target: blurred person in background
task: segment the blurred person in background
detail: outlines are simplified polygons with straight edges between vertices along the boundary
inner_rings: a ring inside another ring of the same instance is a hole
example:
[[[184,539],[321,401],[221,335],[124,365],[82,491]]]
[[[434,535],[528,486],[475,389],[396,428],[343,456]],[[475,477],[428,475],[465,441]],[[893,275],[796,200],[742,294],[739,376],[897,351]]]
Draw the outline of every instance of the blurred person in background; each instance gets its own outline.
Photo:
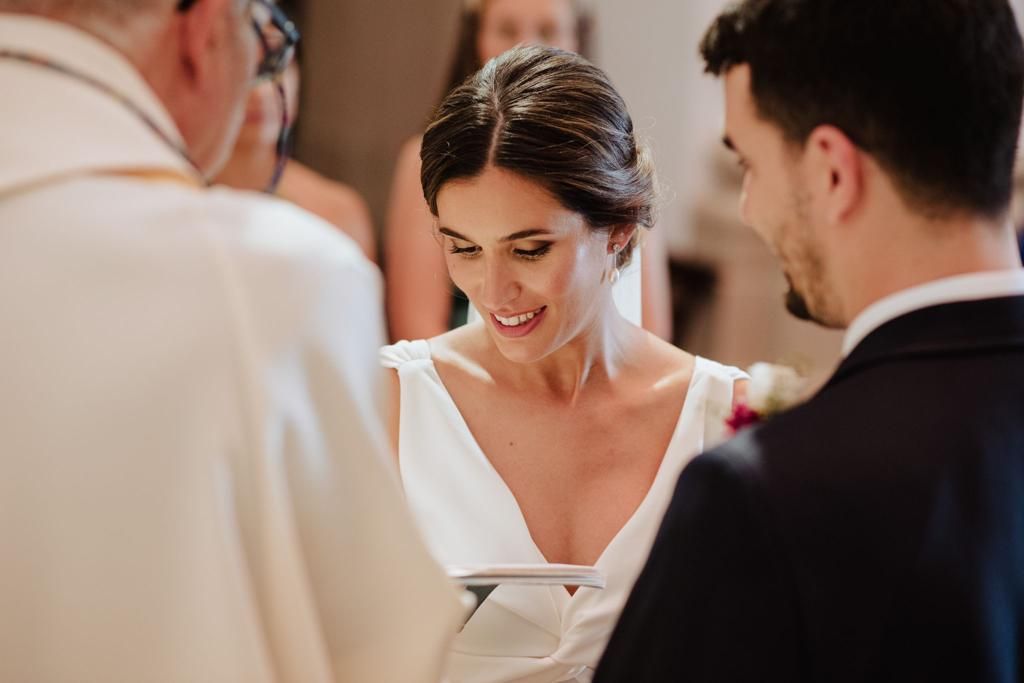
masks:
[[[289,154],[291,146],[287,139],[282,147],[280,138],[283,125],[288,139],[293,135],[299,110],[301,71],[297,53],[283,75],[280,85],[265,81],[254,87],[248,98],[244,122],[230,157],[217,177],[216,182],[238,189],[271,192],[281,198],[292,202],[332,224],[355,241],[370,261],[377,261],[377,246],[370,213],[365,201],[353,188],[325,177],[294,159],[287,158],[275,186],[271,188],[280,154]],[[295,3],[278,3],[279,7],[288,12]],[[281,92],[287,108],[282,113]]]
[[[430,338],[467,321],[468,302],[464,294],[455,290],[446,273],[443,256],[430,212],[424,200],[420,180],[420,150],[422,138],[418,136],[404,144],[397,160],[383,239],[389,328],[392,340]],[[520,44],[538,44],[588,54],[591,16],[581,0],[464,0],[455,53],[445,93],[457,86],[491,59]],[[646,237],[641,261],[643,326],[664,339],[670,339],[672,331],[667,250],[662,232],[654,229]]]
[[[383,375],[374,362],[383,333],[380,274],[350,241],[315,216],[271,197],[207,186],[231,150],[254,80],[281,76],[297,37],[290,21],[268,0],[0,0],[0,85],[7,94],[0,133],[0,377],[0,540],[0,681],[123,681],[221,683],[434,682],[440,678],[444,651],[463,614],[456,592],[429,556],[405,511],[383,428]]]

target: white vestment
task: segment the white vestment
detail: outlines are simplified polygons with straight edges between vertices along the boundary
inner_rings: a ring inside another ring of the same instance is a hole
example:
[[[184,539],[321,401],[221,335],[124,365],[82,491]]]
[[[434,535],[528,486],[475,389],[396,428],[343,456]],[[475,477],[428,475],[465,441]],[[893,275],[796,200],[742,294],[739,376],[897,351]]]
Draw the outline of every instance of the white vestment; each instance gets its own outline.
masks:
[[[0,681],[99,683],[419,682],[439,679],[444,651],[463,614],[456,592],[427,553],[405,510],[380,418],[383,390],[376,352],[383,338],[380,276],[355,245],[327,225],[291,205],[261,195],[199,188],[187,163],[121,102],[84,83],[40,65],[0,57],[0,436]],[[169,115],[130,63],[100,41],[60,23],[0,13],[0,50],[30,53],[102,80],[143,110],[170,138],[181,140]]]

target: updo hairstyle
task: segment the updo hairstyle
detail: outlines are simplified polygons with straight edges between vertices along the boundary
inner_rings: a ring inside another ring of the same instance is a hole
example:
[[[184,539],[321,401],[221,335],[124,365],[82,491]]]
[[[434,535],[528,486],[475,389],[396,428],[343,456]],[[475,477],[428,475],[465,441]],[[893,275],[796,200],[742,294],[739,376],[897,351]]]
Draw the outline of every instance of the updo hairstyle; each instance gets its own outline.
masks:
[[[603,72],[575,53],[544,47],[520,47],[488,62],[483,69],[449,94],[438,108],[423,137],[421,180],[425,198],[434,217],[438,216],[437,195],[446,183],[478,177],[489,166],[512,172],[545,188],[564,207],[581,215],[592,229],[607,232],[620,225],[654,226],[656,192],[653,165],[646,147],[637,142],[626,105]],[[618,255],[618,268],[628,265],[640,231]]]

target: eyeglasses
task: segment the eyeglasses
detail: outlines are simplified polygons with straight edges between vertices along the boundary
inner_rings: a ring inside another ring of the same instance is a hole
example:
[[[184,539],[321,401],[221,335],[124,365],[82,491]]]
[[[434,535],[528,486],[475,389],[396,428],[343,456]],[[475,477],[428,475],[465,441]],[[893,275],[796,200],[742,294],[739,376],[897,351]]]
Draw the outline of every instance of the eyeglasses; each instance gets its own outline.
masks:
[[[252,24],[260,41],[263,53],[257,68],[254,86],[270,80],[276,92],[281,108],[281,123],[275,151],[276,159],[274,170],[266,191],[272,194],[278,185],[289,157],[290,131],[291,127],[288,115],[287,99],[281,77],[293,59],[300,35],[295,25],[273,0],[252,0],[250,6],[252,13]],[[180,13],[189,11],[198,0],[180,0],[177,9]]]
[[[301,38],[296,26],[276,4],[273,0],[252,0],[252,23],[262,46],[262,56],[257,68],[256,81],[272,80],[281,76],[294,56],[297,44]],[[188,12],[198,0],[180,0],[176,10],[180,12]]]
[[[257,68],[256,77],[258,81],[275,79],[282,75],[293,58],[300,36],[298,29],[282,10],[271,0],[255,0],[252,6],[254,27],[260,39],[263,50],[263,56]]]

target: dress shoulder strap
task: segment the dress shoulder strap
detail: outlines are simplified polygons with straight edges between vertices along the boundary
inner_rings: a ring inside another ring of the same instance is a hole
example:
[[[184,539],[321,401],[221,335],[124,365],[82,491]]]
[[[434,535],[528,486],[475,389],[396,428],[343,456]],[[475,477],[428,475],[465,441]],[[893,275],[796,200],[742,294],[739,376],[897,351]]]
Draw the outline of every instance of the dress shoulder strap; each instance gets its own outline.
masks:
[[[430,360],[431,356],[429,344],[425,339],[411,341],[403,340],[395,344],[382,347],[379,351],[379,361],[384,368],[399,369],[407,363],[415,361]]]
[[[735,381],[749,379],[749,375],[738,368],[725,365],[701,357],[696,361],[699,371],[691,385],[691,390],[699,391],[705,407],[704,418],[704,437],[703,450],[707,450],[729,437],[726,421],[731,413],[734,393]]]
[[[729,383],[733,383],[739,380],[749,380],[750,378],[748,373],[736,367],[726,365],[701,357],[701,361],[704,370],[710,373],[718,379]]]

